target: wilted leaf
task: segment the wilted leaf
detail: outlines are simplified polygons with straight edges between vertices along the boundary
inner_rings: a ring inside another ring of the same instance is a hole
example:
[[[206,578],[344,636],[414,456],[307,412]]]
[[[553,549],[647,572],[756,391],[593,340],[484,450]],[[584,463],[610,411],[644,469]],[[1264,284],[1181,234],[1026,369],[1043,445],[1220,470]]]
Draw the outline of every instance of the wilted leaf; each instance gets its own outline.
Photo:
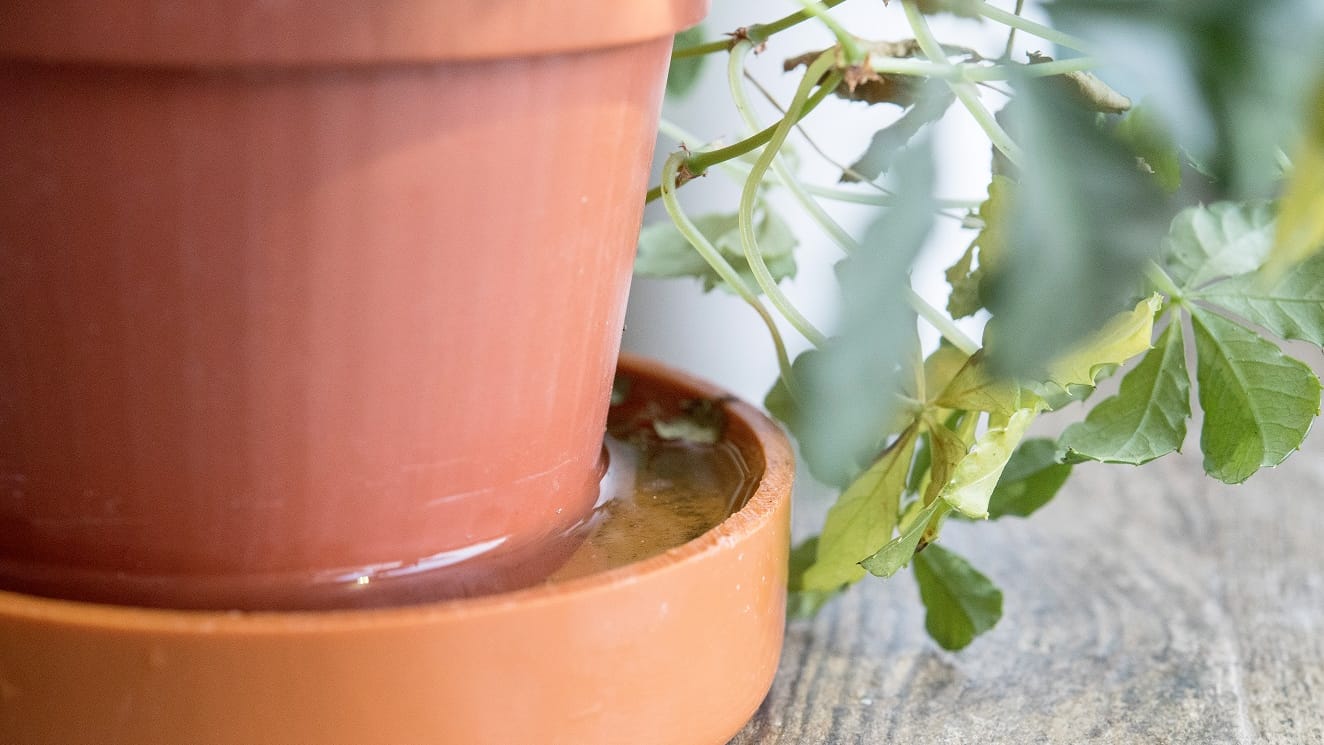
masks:
[[[865,574],[858,563],[876,552],[891,539],[898,519],[900,497],[905,485],[915,445],[917,428],[913,426],[904,432],[882,457],[844,491],[830,510],[820,537],[815,563],[804,572],[802,587],[815,591],[828,591],[856,581]]]
[[[1250,330],[1209,311],[1197,307],[1191,309],[1197,349],[1199,400],[1205,414],[1201,438],[1205,469],[1210,475],[1227,483],[1241,483],[1261,468],[1275,466],[1299,447],[1319,411],[1320,382],[1307,365],[1288,356]]]
[[[841,177],[842,182],[855,182],[860,180],[857,175],[872,181],[889,169],[897,152],[906,145],[924,126],[941,118],[955,99],[949,85],[941,81],[930,81],[917,93],[914,105],[895,121],[874,134],[864,154]]]
[[[668,219],[644,227],[640,233],[634,271],[639,276],[662,278],[693,276],[702,280],[705,292],[717,287],[733,292]],[[755,217],[755,230],[757,243],[772,276],[778,281],[795,276],[796,266],[793,251],[797,244],[794,234],[774,210],[760,206]],[[745,257],[739,235],[737,214],[703,214],[692,221],[729,262],[753,292],[760,291]]]
[[[1138,366],[1123,378],[1118,394],[1096,405],[1082,422],[1077,422],[1066,429],[1060,439],[1070,458],[1139,465],[1180,449],[1186,435],[1186,420],[1190,417],[1189,384],[1181,324],[1173,321],[1163,332],[1156,347],[1150,350]]]
[[[1132,103],[1130,99],[1113,89],[1092,73],[1080,71],[1051,76],[1043,81],[1048,84],[1058,84],[1063,92],[1080,105],[1091,111],[1110,114],[1121,114],[1131,109]],[[1029,64],[1037,64],[1054,61],[1052,57],[1035,52],[1028,52]]]
[[[1119,141],[1095,127],[1094,115],[1032,86],[1020,86],[1017,112],[1011,123],[1013,136],[1028,146],[1007,236],[1008,255],[991,278],[988,306],[1005,331],[996,347],[990,346],[997,368],[1019,377],[1038,378],[1045,364],[1101,325],[1139,293],[1146,264],[1155,254],[1170,219],[1166,198],[1152,178],[1135,168],[1134,155]]]
[[[1271,205],[1265,202],[1236,203],[1221,202],[1206,206],[1197,206],[1184,209],[1172,221],[1168,235],[1163,241],[1163,263],[1165,270],[1183,290],[1191,290],[1219,278],[1253,271],[1264,262],[1272,246],[1274,229],[1274,213]]]
[[[1270,279],[1265,276],[1266,270],[1229,279],[1210,285],[1192,296],[1222,307],[1268,329],[1283,338],[1303,340],[1324,348],[1324,256],[1316,256]]]
[[[671,97],[681,97],[692,90],[702,70],[706,55],[700,55],[673,59],[670,64],[666,84],[666,94]],[[680,49],[702,43],[705,32],[701,24],[675,34],[673,49]]]
[[[957,465],[950,480],[939,494],[941,498],[963,514],[975,518],[987,518],[989,499],[1012,453],[1023,437],[1027,428],[1036,415],[1035,410],[1023,409],[1014,413],[1004,427],[991,427],[978,437],[968,452]]]
[[[1027,517],[1050,501],[1069,477],[1073,466],[1057,461],[1057,444],[1047,438],[1037,438],[1023,441],[1015,451],[1004,469],[1000,479],[989,500],[988,510],[990,520],[1006,516]]]
[[[874,72],[867,64],[870,57],[891,58],[907,58],[916,56],[921,50],[914,38],[900,41],[878,41],[858,40],[866,55],[865,63],[846,70],[843,79],[834,92],[839,98],[871,104],[890,103],[905,107],[914,103],[923,83],[923,79],[916,76]],[[801,66],[808,66],[826,50],[818,50],[787,59],[783,64],[784,71],[789,71]]]
[[[922,600],[926,608],[926,628],[931,637],[944,649],[955,651],[968,646],[975,637],[993,628],[1001,617],[1003,598],[1001,591],[986,577],[980,573],[961,557],[935,544],[915,556],[915,575]]]
[[[994,175],[989,185],[987,198],[980,206],[977,213],[982,225],[980,231],[963,256],[951,267],[946,270],[945,276],[952,289],[948,302],[948,310],[955,319],[972,315],[983,308],[982,285],[987,274],[996,269],[1006,252],[1006,223],[1015,182],[1005,176]]]
[[[1131,311],[1117,314],[1082,343],[1075,345],[1067,353],[1053,361],[1048,368],[1048,380],[1066,389],[1072,386],[1093,386],[1097,381],[1100,369],[1119,365],[1150,348],[1154,316],[1161,307],[1161,298],[1156,294],[1138,303]]]
[[[873,575],[885,578],[890,577],[908,564],[915,555],[916,548],[931,522],[942,517],[952,509],[950,504],[942,500],[936,500],[921,509],[916,510],[914,518],[908,523],[903,523],[901,533],[872,556],[862,561],[861,565]]]
[[[929,427],[930,441],[930,457],[928,467],[930,471],[930,478],[928,487],[923,495],[924,504],[928,504],[938,498],[945,487],[952,479],[958,465],[967,454],[967,446],[960,436],[940,422],[931,422]]]

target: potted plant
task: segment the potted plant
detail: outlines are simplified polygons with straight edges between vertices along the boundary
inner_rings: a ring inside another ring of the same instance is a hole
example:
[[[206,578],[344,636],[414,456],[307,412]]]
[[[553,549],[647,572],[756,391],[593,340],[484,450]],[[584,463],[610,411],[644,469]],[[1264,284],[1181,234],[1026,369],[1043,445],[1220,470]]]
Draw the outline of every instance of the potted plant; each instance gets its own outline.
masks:
[[[644,228],[637,269],[649,277],[700,277],[706,289],[720,287],[751,306],[771,334],[779,374],[764,403],[795,434],[806,470],[838,495],[817,536],[798,545],[792,557],[791,612],[806,615],[870,573],[886,578],[912,566],[937,644],[959,650],[998,622],[1003,597],[992,582],[939,540],[944,520],[1028,516],[1054,496],[1080,460],[1140,465],[1181,449],[1198,390],[1204,467],[1212,478],[1237,484],[1297,450],[1319,411],[1320,383],[1310,365],[1289,355],[1278,339],[1324,346],[1324,259],[1324,82],[1316,65],[1324,18],[1306,4],[1170,3],[1144,7],[1091,0],[1060,0],[1046,5],[1052,26],[1022,16],[1022,3],[903,0],[853,29],[832,1],[804,0],[800,11],[717,35],[700,33],[673,51],[673,66],[722,57],[732,103],[746,125],[742,133],[715,132],[664,120],[663,133],[679,144],[650,194],[670,215]],[[934,154],[953,145],[935,133],[938,120],[965,116],[978,124],[991,158],[962,165],[989,184],[978,197],[935,194]],[[837,243],[835,321],[796,305],[781,285],[795,274],[797,239]],[[948,260],[946,307],[912,291],[910,274],[937,221],[956,220],[966,233]],[[722,170],[734,177],[740,197],[715,213],[711,195],[687,207],[685,184]],[[818,119],[877,127],[879,106],[892,111],[861,153],[815,133]],[[864,233],[848,231],[826,207],[836,201],[879,205]],[[809,52],[782,37],[817,23],[832,45]],[[842,183],[828,184],[798,174],[796,165],[819,159],[834,165]],[[773,96],[766,86],[782,68],[800,81],[793,94]],[[942,340],[921,348],[916,327]],[[1092,395],[1114,373],[1121,384]],[[802,239],[789,225],[808,224]]]
[[[781,637],[790,464],[781,435],[750,408],[724,403],[727,439],[760,478],[741,512],[702,539],[629,567],[550,585],[542,583],[577,546],[599,498],[604,436],[632,258],[672,35],[703,15],[703,0],[612,3],[278,3],[220,0],[189,4],[134,0],[91,6],[76,2],[9,4],[0,36],[0,96],[8,131],[0,150],[0,307],[5,315],[0,370],[0,740],[7,743],[502,742],[668,742],[673,705],[689,710],[688,733],[707,740],[730,735],[755,708],[773,673]],[[711,388],[644,363],[622,365],[657,416],[679,414],[683,398],[721,399]]]

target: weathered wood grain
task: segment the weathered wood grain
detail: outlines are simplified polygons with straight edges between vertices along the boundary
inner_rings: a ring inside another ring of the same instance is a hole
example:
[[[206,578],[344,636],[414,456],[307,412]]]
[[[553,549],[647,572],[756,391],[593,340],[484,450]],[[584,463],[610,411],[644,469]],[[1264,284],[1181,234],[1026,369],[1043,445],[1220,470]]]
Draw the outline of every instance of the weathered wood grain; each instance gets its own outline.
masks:
[[[1082,465],[1056,500],[1029,520],[1005,519],[994,525],[949,524],[942,540],[995,580],[1004,589],[1006,614],[998,627],[961,653],[945,653],[925,637],[922,610],[909,571],[890,582],[869,581],[834,603],[812,622],[791,624],[778,678],[766,703],[731,745],[804,745],[972,743],[1324,743],[1324,435],[1315,434],[1287,465],[1259,473],[1241,487],[1225,487],[1202,476],[1198,449],[1140,468]]]

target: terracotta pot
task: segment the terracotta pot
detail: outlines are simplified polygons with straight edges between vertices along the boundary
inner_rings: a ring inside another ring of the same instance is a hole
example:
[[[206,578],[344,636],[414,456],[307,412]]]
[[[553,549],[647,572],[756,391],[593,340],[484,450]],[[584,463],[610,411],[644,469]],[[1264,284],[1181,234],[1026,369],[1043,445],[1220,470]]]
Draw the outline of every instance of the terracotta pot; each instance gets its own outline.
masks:
[[[503,589],[538,581],[572,545],[567,535],[596,499],[604,419],[672,32],[699,20],[707,0],[590,1],[390,0],[372,3],[126,0],[20,0],[7,3],[0,26],[0,326],[0,587],[63,597],[182,607],[302,608],[408,602]]]
[[[252,745],[262,743],[469,745],[528,743],[544,745],[719,745],[726,742],[753,713],[772,681],[782,640],[793,459],[787,443],[776,426],[747,404],[728,401],[726,435],[759,481],[744,508],[694,541],[639,563],[579,579],[492,596],[400,608],[349,611],[237,613],[118,607],[0,593],[0,742],[17,745],[62,745],[94,741],[108,745]],[[678,410],[680,398],[719,398],[719,390],[635,360],[624,367],[635,382],[631,394],[659,402],[664,414]]]

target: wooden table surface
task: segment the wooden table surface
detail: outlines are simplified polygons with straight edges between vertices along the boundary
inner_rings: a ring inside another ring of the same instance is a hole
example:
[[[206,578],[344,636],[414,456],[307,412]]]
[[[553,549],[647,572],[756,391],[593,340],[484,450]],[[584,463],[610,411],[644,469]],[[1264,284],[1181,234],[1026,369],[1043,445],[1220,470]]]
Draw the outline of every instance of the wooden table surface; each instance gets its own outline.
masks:
[[[731,745],[803,745],[973,743],[1324,743],[1324,435],[1316,431],[1288,464],[1256,474],[1240,488],[1217,484],[1201,473],[1196,429],[1187,440],[1187,452],[1138,468],[1092,464],[1079,466],[1057,499],[1031,518],[976,525],[949,522],[942,540],[1002,586],[1005,615],[997,627],[960,653],[945,653],[926,638],[918,594],[909,570],[890,581],[867,581],[826,608],[815,621],[791,623],[780,669],[768,700]]]

